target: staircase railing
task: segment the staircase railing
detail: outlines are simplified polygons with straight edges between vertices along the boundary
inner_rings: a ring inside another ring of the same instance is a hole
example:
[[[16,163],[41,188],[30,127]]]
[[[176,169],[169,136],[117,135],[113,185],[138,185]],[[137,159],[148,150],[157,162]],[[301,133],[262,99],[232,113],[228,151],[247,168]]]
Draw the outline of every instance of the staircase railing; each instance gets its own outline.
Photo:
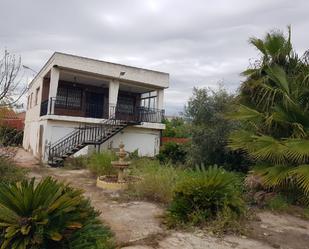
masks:
[[[48,154],[48,158],[51,163],[57,158],[61,158],[68,154],[74,154],[73,150],[77,151],[87,145],[92,144],[101,144],[118,132],[126,126],[130,124],[138,124],[144,121],[144,119],[146,123],[148,121],[161,122],[165,111],[159,111],[156,109],[151,110],[146,108],[140,107],[133,109],[127,109],[120,106],[110,106],[109,115],[109,119],[105,119],[101,122],[97,124],[82,124],[67,135],[49,146]]]

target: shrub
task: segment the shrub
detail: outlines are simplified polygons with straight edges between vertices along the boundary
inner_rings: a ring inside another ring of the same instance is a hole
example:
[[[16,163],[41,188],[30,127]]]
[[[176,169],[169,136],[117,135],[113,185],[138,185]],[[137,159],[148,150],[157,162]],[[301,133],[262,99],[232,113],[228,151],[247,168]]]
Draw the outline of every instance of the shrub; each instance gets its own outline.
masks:
[[[0,182],[3,183],[11,183],[23,180],[24,179],[27,172],[26,170],[18,167],[14,164],[14,162],[8,159],[1,157],[0,158]]]
[[[266,207],[272,210],[273,211],[287,211],[289,207],[289,204],[287,198],[281,195],[277,195],[273,197],[266,201]]]
[[[169,210],[169,218],[172,223],[179,223],[177,222],[189,223],[196,225],[202,224],[202,223],[220,218],[223,213],[228,215],[233,219],[242,215],[245,209],[244,206],[244,202],[241,196],[240,181],[239,177],[234,173],[228,172],[216,166],[210,167],[206,170],[204,169],[193,172],[190,177],[186,177],[177,184]]]
[[[101,226],[97,218],[99,214],[90,206],[90,202],[82,196],[82,192],[72,188],[48,177],[35,184],[33,178],[30,182],[25,180],[20,183],[4,184],[0,184],[0,243],[2,249],[16,248],[25,249],[48,249],[57,248],[61,249],[68,248],[81,248],[75,246],[77,241],[82,242],[89,248],[99,249],[99,243],[106,246],[102,248],[109,248],[111,235],[106,227]],[[91,235],[88,239],[83,237],[84,234]],[[90,234],[93,230],[99,231],[92,235]],[[103,231],[102,236],[98,232]]]
[[[176,143],[174,142],[169,142],[165,143],[159,154],[157,157],[161,162],[166,163],[170,161],[174,164],[175,164],[179,163],[184,164],[186,160],[186,157],[187,153],[185,149],[185,145]]]
[[[179,179],[184,173],[179,169],[175,169],[169,164],[161,165],[159,161],[155,160],[145,159],[140,159],[132,163],[132,171],[133,175],[143,178],[140,182],[133,184],[129,186],[129,194],[135,197],[142,199],[164,203],[166,204],[170,202],[172,198],[174,188],[176,183]]]
[[[139,156],[138,149],[134,150],[133,152],[129,153],[129,159],[134,160],[140,159],[139,158]]]
[[[0,143],[5,146],[19,146],[22,144],[23,136],[23,131],[11,127],[5,126],[0,126]]]
[[[80,156],[76,157],[70,157],[66,159],[64,163],[64,167],[68,169],[83,169],[87,167],[87,158],[83,156]]]
[[[88,169],[94,174],[98,176],[103,175],[107,175],[116,174],[116,171],[114,167],[112,167],[111,162],[118,159],[115,153],[111,151],[105,151],[101,153],[95,153],[90,156],[88,165]]]

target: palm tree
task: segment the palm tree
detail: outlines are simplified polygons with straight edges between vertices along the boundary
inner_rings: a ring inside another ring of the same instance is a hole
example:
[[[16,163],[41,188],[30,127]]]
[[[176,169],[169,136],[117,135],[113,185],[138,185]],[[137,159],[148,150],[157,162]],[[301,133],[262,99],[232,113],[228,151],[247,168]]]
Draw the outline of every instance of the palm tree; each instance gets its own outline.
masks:
[[[244,150],[260,167],[254,171],[262,177],[266,186],[283,189],[291,188],[299,190],[309,203],[309,62],[309,57],[307,52],[301,58],[292,50],[290,27],[287,38],[279,31],[268,33],[264,39],[251,38],[249,42],[261,52],[261,58],[255,62],[253,66],[242,73],[247,78],[242,84],[240,89],[239,104],[236,111],[228,116],[233,119],[238,120],[242,123],[241,129],[231,134],[228,146],[234,150]]]

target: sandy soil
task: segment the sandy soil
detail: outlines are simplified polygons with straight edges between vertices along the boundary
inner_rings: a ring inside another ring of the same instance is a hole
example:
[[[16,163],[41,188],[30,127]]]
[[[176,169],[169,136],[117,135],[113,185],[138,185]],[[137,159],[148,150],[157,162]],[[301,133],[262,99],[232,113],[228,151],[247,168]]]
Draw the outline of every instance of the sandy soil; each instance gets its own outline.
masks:
[[[117,201],[117,193],[109,192],[99,189],[95,185],[95,179],[88,170],[67,170],[59,168],[39,167],[37,161],[28,153],[22,150],[17,153],[17,163],[24,167],[30,168],[29,177],[35,177],[38,179],[49,175],[61,180],[67,181],[75,187],[82,188],[85,192],[85,196],[90,198],[94,207],[102,212],[101,219],[110,226],[115,235],[118,246],[123,249],[203,249],[207,248],[212,249],[228,249],[232,248],[241,249],[268,249],[272,248],[291,249],[304,249],[309,248],[309,222],[293,216],[287,215],[279,215],[268,212],[261,212],[257,213],[258,220],[250,223],[250,234],[248,237],[242,236],[226,236],[222,238],[218,238],[210,235],[203,231],[186,232],[180,231],[167,230],[162,223],[161,217],[164,212],[162,208],[155,204],[147,202],[124,202]]]

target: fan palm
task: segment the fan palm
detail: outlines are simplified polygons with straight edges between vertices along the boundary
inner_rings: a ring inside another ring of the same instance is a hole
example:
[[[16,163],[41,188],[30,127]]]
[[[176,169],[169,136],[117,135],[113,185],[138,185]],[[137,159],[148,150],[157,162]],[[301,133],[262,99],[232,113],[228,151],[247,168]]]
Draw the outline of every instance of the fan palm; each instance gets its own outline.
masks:
[[[291,33],[289,27],[289,34],[286,38],[280,31],[272,32],[267,34],[264,40],[255,38],[250,39],[250,43],[256,47],[261,53],[261,58],[256,62],[254,66],[242,73],[246,78],[240,89],[239,104],[236,111],[227,116],[230,118],[241,121],[242,129],[235,132],[230,136],[229,147],[236,150],[243,150],[260,165],[265,165],[255,172],[260,174],[267,186],[285,188],[289,187],[298,188],[305,196],[309,197],[309,91],[309,72],[308,55],[306,52],[303,57],[299,58],[292,48],[290,37]]]

